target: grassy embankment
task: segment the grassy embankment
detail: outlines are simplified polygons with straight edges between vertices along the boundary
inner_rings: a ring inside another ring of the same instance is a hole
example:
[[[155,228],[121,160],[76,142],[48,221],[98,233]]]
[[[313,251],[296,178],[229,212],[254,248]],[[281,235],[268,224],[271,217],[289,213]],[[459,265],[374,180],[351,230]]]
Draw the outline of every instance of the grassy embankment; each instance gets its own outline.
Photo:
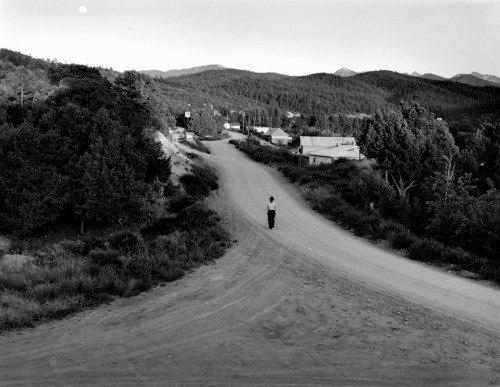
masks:
[[[0,266],[0,330],[29,326],[48,319],[59,318],[87,307],[108,301],[118,296],[130,296],[149,289],[155,284],[180,278],[191,269],[220,257],[229,245],[228,234],[220,227],[218,215],[203,204],[203,198],[212,190],[218,188],[217,176],[207,165],[196,164],[190,173],[181,176],[182,190],[171,186],[165,196],[171,198],[167,205],[168,215],[137,226],[102,235],[88,234],[72,240],[64,240],[34,249],[25,250],[26,240],[15,240],[8,252],[27,255],[31,258],[21,266]]]
[[[462,249],[449,246],[433,239],[427,235],[416,235],[405,226],[389,217],[385,217],[376,210],[369,211],[369,202],[376,203],[377,207],[390,208],[386,212],[391,213],[390,207],[397,205],[389,185],[367,165],[363,166],[356,162],[340,160],[330,165],[310,166],[300,162],[298,157],[283,149],[261,146],[254,143],[249,145],[244,141],[229,141],[254,160],[277,167],[291,182],[299,184],[304,197],[316,211],[344,228],[351,230],[356,235],[366,237],[374,241],[387,240],[393,248],[404,250],[409,259],[428,262],[454,270],[465,270],[479,274],[482,278],[498,280],[498,268],[493,262]]]

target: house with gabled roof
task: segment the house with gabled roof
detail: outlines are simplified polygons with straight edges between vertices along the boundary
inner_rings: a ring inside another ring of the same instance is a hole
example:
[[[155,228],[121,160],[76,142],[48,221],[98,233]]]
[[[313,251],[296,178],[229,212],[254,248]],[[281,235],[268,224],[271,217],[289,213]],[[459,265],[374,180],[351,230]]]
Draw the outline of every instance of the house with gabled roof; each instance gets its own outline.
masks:
[[[269,132],[270,140],[272,144],[283,145],[288,145],[289,142],[292,141],[292,137],[287,134],[283,129],[279,128],[271,128]]]
[[[305,155],[309,154],[310,152],[325,149],[336,147],[344,145],[356,146],[356,141],[354,137],[333,137],[311,136],[300,136],[300,143],[299,152]]]
[[[256,126],[249,126],[249,130],[264,135],[268,134],[269,132],[272,128],[268,127]]]
[[[359,147],[355,145],[340,145],[335,147],[319,149],[314,151],[310,151],[307,155],[309,160],[309,165],[331,164],[332,162],[341,158],[356,160],[364,158],[364,157],[360,152]]]

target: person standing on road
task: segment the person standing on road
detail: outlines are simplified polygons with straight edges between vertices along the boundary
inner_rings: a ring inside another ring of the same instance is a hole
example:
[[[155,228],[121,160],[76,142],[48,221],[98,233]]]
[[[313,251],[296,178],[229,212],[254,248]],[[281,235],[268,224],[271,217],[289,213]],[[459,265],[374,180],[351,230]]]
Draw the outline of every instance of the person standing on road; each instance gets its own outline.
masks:
[[[270,202],[267,204],[267,208],[268,224],[270,230],[274,229],[275,218],[276,214],[276,206],[274,202],[274,198],[272,195],[269,199]]]

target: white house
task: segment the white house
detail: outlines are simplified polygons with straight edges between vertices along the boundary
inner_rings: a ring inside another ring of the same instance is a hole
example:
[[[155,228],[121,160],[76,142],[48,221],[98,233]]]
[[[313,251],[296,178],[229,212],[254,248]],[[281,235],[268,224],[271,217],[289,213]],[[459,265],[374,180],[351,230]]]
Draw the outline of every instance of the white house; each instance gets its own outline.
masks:
[[[285,115],[287,119],[288,118],[291,119],[296,117],[300,117],[302,115],[299,112],[285,111]]]
[[[329,148],[320,149],[308,152],[309,165],[330,164],[335,160],[340,158],[353,159],[360,159],[365,157],[361,154],[360,155],[359,147],[355,145],[340,145],[335,147]]]
[[[241,129],[240,123],[236,122],[237,123],[229,123],[230,127],[228,128],[231,130],[237,130],[237,131]]]
[[[194,133],[192,132],[186,132],[185,135],[186,140],[189,141],[193,141],[194,139]]]
[[[292,141],[292,137],[291,137],[285,132],[280,128],[272,128],[275,130],[270,130],[270,136],[272,145],[273,144],[284,145],[288,145],[289,142]]]
[[[231,124],[227,122],[226,122],[222,125],[225,130],[230,130],[231,128]]]
[[[258,133],[265,134],[267,133],[272,129],[269,127],[251,126],[250,129]]]
[[[315,151],[323,149],[327,149],[344,145],[356,145],[356,140],[352,137],[332,137],[310,136],[300,136],[300,150],[302,154],[306,155],[310,153],[311,151]]]

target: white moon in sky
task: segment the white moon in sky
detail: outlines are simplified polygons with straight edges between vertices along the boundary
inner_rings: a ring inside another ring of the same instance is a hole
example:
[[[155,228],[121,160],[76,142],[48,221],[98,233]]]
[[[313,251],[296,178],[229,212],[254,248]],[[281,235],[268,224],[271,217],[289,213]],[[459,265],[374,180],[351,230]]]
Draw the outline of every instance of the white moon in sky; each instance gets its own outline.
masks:
[[[87,7],[84,5],[80,5],[78,9],[81,14],[83,14],[87,13]]]

